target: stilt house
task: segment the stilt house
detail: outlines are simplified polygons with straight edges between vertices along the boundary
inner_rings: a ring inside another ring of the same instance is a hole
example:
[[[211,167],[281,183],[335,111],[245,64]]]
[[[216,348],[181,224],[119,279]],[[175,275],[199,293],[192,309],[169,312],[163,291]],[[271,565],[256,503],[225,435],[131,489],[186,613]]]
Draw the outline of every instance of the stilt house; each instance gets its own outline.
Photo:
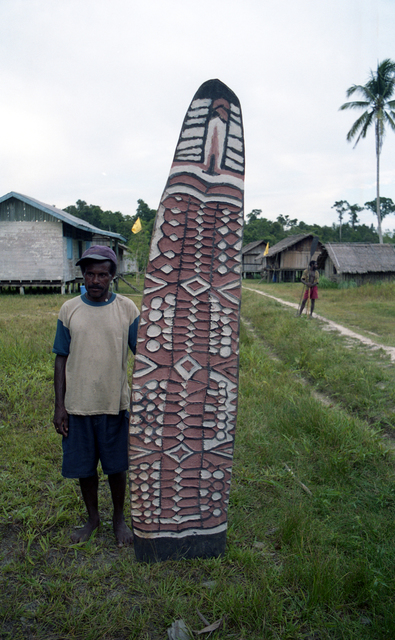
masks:
[[[391,280],[395,278],[395,247],[391,244],[349,243],[325,243],[322,251],[318,259],[318,267],[325,276],[330,279],[337,282],[354,280],[358,285],[368,282],[375,282],[385,280]]]
[[[79,259],[84,251],[92,244],[103,244],[112,247],[119,258],[121,271],[124,248],[119,243],[126,240],[121,235],[100,229],[83,220],[55,207],[15,192],[10,192],[0,198],[0,287],[19,287],[22,294],[26,286],[59,287],[63,294],[67,287],[74,289],[75,284],[82,281],[80,268],[75,266],[75,262]]]
[[[266,278],[267,281],[286,282],[296,282],[300,280],[303,270],[307,268],[309,263],[312,259],[316,260],[323,247],[319,241],[313,255],[311,255],[312,243],[315,236],[311,233],[288,236],[269,249],[267,256],[263,257],[259,265],[259,269],[262,278]]]
[[[252,277],[257,273],[260,273],[261,269],[261,263],[267,244],[267,242],[263,240],[258,240],[250,243],[246,245],[242,248],[242,268],[243,278]]]

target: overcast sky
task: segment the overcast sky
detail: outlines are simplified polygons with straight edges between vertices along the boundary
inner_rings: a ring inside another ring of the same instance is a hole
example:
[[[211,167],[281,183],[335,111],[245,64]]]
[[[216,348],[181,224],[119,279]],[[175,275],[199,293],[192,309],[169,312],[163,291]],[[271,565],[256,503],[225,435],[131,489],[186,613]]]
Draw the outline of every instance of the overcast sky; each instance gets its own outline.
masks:
[[[156,210],[165,185],[185,112],[197,88],[208,79],[219,78],[239,96],[243,112],[246,152],[245,213],[261,208],[263,216],[273,220],[281,214],[309,223],[330,224],[338,220],[332,206],[337,199],[362,205],[375,197],[375,152],[373,131],[353,149],[345,136],[360,112],[339,112],[339,106],[346,101],[346,89],[353,84],[365,84],[369,73],[383,58],[395,58],[395,0],[0,0],[0,196],[13,190],[63,208],[79,200],[133,216],[140,197]],[[395,133],[388,132],[382,152],[381,195],[395,199]],[[395,215],[384,219],[383,229],[395,229]],[[369,212],[360,214],[361,222],[376,223]]]

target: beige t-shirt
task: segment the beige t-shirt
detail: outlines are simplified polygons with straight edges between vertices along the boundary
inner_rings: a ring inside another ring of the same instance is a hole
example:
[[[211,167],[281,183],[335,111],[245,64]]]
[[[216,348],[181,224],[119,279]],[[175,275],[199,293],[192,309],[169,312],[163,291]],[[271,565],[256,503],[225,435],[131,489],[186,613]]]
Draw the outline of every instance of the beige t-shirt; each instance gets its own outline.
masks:
[[[59,312],[58,325],[53,351],[60,355],[67,355],[65,409],[70,414],[79,415],[118,414],[121,410],[128,409],[130,404],[130,391],[127,378],[128,345],[135,351],[139,312],[135,304],[129,299],[119,295],[112,294],[108,302],[96,303],[88,301],[85,296],[74,298],[64,303]]]

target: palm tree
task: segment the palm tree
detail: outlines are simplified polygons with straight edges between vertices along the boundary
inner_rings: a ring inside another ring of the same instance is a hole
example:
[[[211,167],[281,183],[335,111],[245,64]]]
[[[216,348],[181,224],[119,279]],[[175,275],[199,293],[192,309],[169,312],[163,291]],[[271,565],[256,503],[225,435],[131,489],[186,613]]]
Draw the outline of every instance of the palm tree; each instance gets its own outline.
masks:
[[[380,155],[385,133],[385,124],[389,125],[395,132],[395,100],[390,100],[395,92],[395,62],[389,59],[378,63],[376,72],[370,71],[370,77],[365,85],[353,85],[345,92],[348,98],[358,92],[364,99],[360,101],[347,102],[341,106],[339,110],[352,109],[364,109],[364,113],[355,121],[347,135],[347,140],[351,141],[356,137],[355,147],[361,138],[365,138],[368,130],[374,122],[375,128],[376,156],[376,178],[377,196],[376,200],[377,206],[376,210],[378,225],[379,242],[383,243],[381,224],[380,205],[379,173],[380,167]]]

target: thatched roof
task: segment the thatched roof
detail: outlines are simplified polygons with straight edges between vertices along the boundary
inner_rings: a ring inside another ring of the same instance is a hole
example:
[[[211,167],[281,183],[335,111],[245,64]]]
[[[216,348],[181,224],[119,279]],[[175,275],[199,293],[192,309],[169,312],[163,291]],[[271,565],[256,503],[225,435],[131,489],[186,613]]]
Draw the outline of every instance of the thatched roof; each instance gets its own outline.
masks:
[[[257,240],[250,243],[249,243],[242,248],[242,255],[251,251],[258,248],[261,245],[267,245],[267,241],[260,239],[262,240]],[[259,251],[257,251],[253,253],[259,253]]]
[[[303,240],[310,237],[313,238],[315,234],[309,233],[304,234],[300,234],[292,235],[288,236],[274,245],[274,246],[269,249],[268,256],[270,257],[290,248],[294,245]]]
[[[390,244],[348,243],[325,243],[325,250],[332,261],[338,273],[361,274],[371,272],[395,272],[395,252],[394,245]]]

